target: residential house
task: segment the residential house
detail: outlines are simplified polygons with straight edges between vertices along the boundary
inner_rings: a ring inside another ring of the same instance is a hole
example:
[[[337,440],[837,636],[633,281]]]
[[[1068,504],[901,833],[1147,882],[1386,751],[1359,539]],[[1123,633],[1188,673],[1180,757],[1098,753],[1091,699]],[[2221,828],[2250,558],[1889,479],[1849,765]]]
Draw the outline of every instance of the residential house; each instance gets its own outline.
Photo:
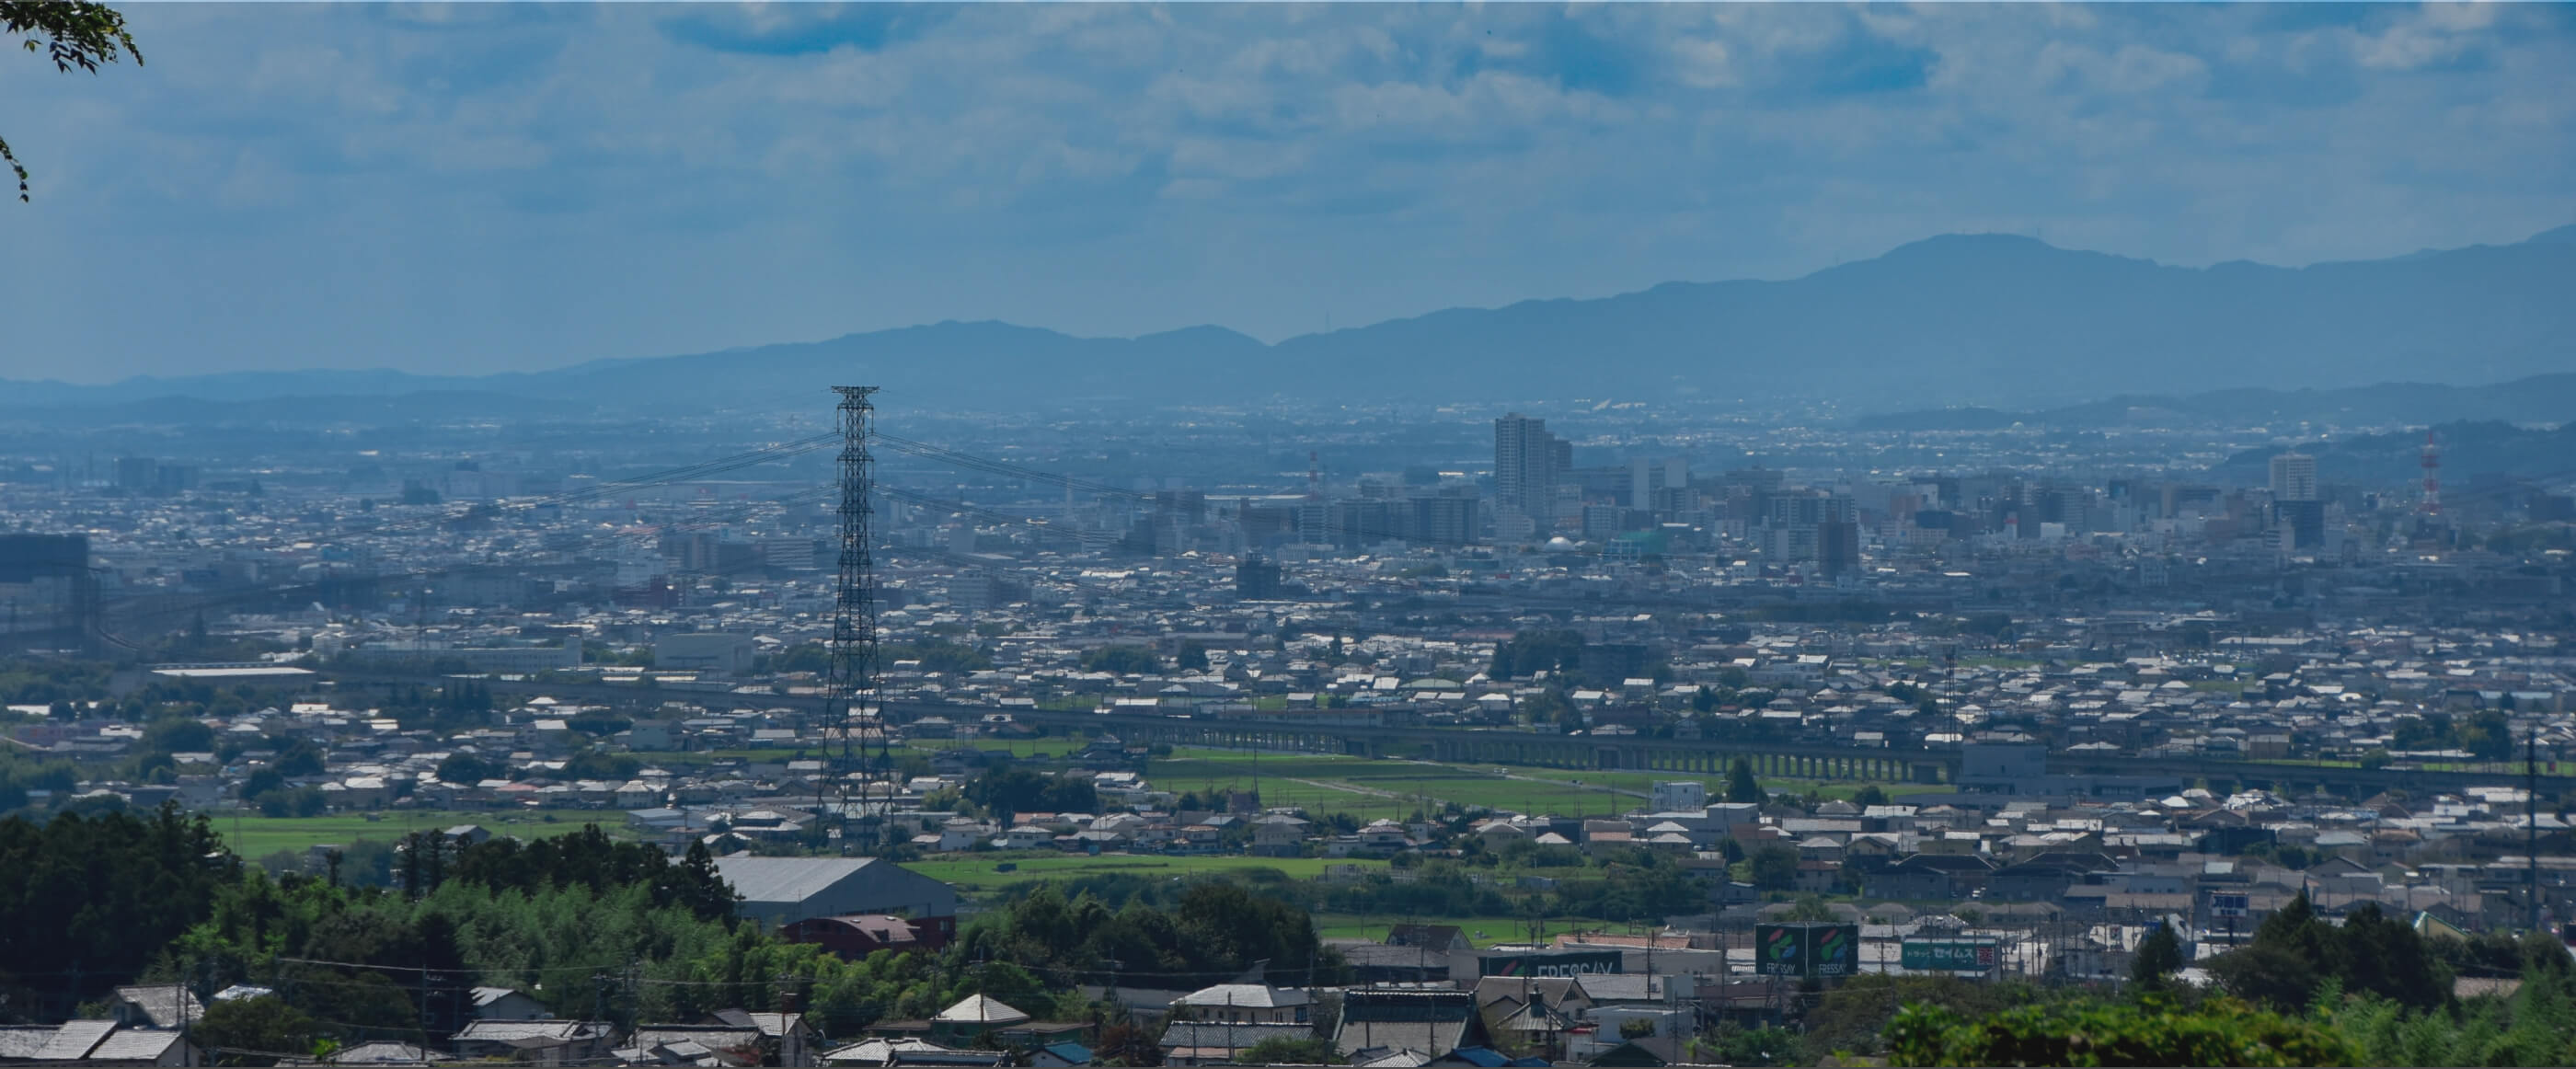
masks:
[[[884,914],[860,914],[840,917],[809,918],[782,926],[778,932],[785,941],[818,944],[837,956],[856,961],[880,950],[940,950],[954,937],[957,922],[954,917],[903,918]]]
[[[1026,1053],[1027,1064],[1035,1069],[1062,1069],[1069,1067],[1091,1065],[1095,1058],[1094,1052],[1083,1044],[1067,1040],[1042,1046]]]
[[[514,988],[495,986],[477,986],[470,991],[474,1006],[473,1013],[477,1020],[510,1021],[539,1020],[549,1016],[544,1006],[533,997]]]
[[[1444,951],[1472,950],[1472,944],[1461,927],[1453,925],[1439,925],[1407,923],[1392,926],[1383,942],[1386,946],[1416,947]]]
[[[719,1023],[698,1025],[638,1024],[626,1046],[613,1052],[620,1063],[725,1067],[747,1067],[768,1064],[758,1029]]]
[[[1423,988],[1362,987],[1347,990],[1334,1040],[1335,1052],[1353,1065],[1423,1065],[1462,1046],[1486,1046],[1488,1041],[1470,991]]]
[[[449,1038],[458,1057],[472,1059],[495,1059],[546,1066],[584,1065],[609,1057],[611,1026],[608,1022],[571,1020],[538,1020],[534,1021],[474,1021]]]
[[[1175,1020],[1167,1025],[1158,1043],[1166,1065],[1189,1066],[1234,1063],[1242,1051],[1270,1040],[1298,1041],[1314,1038],[1313,1026],[1302,1023],[1264,1023]]]
[[[1010,1056],[1010,1052],[995,1050],[961,1050],[918,1038],[886,1038],[879,1036],[833,1049],[822,1055],[821,1063],[830,1066],[939,1066],[988,1067],[1001,1066]]]
[[[1191,992],[1173,1001],[1175,1015],[1196,1021],[1271,1024],[1306,1024],[1311,1000],[1305,990],[1277,988],[1265,984],[1236,982],[1214,985]]]
[[[989,996],[978,994],[963,999],[941,1011],[930,1020],[930,1033],[934,1041],[949,1043],[971,1043],[1008,1028],[1029,1023],[1034,1019],[1028,1014]]]
[[[114,989],[112,1016],[121,1027],[176,1030],[202,1019],[205,1008],[182,984],[123,986]]]
[[[762,1012],[727,1009],[714,1014],[717,1020],[730,1027],[747,1028],[757,1033],[766,1066],[813,1066],[819,1048],[818,1037],[801,1013]]]
[[[26,1026],[0,1027],[0,1063],[72,1063],[201,1067],[208,1064],[207,1052],[180,1031],[121,1027],[116,1020],[73,1020],[57,1026]]]

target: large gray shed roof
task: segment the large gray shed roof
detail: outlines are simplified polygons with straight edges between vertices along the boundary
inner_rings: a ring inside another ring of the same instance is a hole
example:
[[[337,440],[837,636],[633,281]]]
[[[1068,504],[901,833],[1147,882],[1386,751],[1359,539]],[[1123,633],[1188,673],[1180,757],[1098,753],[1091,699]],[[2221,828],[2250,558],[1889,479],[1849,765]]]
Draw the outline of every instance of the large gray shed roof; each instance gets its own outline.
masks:
[[[881,863],[881,858],[840,858],[752,857],[720,857],[714,861],[719,874],[744,900],[754,902],[800,902],[810,898],[869,865]]]

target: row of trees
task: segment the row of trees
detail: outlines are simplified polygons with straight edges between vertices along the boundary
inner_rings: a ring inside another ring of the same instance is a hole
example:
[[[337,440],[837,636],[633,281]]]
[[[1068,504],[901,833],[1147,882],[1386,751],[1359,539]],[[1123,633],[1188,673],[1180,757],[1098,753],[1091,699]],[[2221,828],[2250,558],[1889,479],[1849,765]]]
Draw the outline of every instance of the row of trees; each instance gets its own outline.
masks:
[[[2211,961],[2215,991],[2177,984],[2169,977],[2184,964],[2178,939],[2161,929],[2142,946],[2125,997],[2109,999],[2095,993],[1931,978],[1862,977],[1833,991],[1811,1016],[1806,1058],[1845,1054],[1882,1056],[1899,1065],[2559,1065],[2576,1064],[2576,971],[2566,947],[2548,936],[2429,939],[2366,904],[2337,924],[2320,917],[2303,895],[2265,921],[2248,944]],[[2514,979],[2501,993],[2461,998],[2452,986],[2458,974]]]
[[[2517,740],[2512,731],[2508,714],[2502,710],[2483,710],[2462,718],[2455,718],[2447,712],[2434,711],[2418,716],[2401,716],[2394,720],[2390,746],[2395,750],[2460,749],[2482,760],[2502,760],[2514,756]]]
[[[1162,669],[1161,658],[1148,646],[1119,644],[1098,647],[1084,652],[1080,660],[1081,667],[1088,672],[1104,672],[1117,675],[1151,674]]]
[[[2405,923],[2384,913],[2374,902],[2353,909],[2339,925],[2317,915],[2304,893],[2264,920],[2248,945],[2217,958],[2209,968],[2226,990],[2244,998],[2287,1011],[2307,1007],[2330,985],[2350,994],[2376,996],[2416,1010],[2439,1006],[2450,998],[2452,972],[2437,959],[2432,945]]]
[[[68,795],[84,776],[82,770],[70,760],[55,758],[39,758],[26,755],[14,748],[0,748],[0,814],[20,809],[29,804],[30,792],[39,790]]]
[[[962,796],[985,812],[1004,820],[1017,813],[1041,812],[1064,813],[1092,813],[1098,808],[1098,794],[1089,776],[1072,772],[1052,776],[1018,766],[989,770],[969,781]]]
[[[1534,630],[1518,632],[1513,639],[1497,643],[1488,672],[1494,680],[1526,678],[1540,671],[1555,673],[1576,672],[1581,669],[1584,640],[1581,632],[1570,630]]]
[[[1259,962],[1314,961],[1336,969],[1303,913],[1226,882],[1193,882],[1159,905],[1139,897],[1115,910],[1096,896],[1042,887],[969,927],[958,942],[940,954],[877,954],[855,963],[656,900],[648,883],[534,883],[526,890],[500,889],[454,876],[417,896],[334,887],[319,879],[245,880],[211,919],[180,940],[162,969],[173,977],[250,978],[281,990],[275,1003],[233,1010],[206,1023],[209,1044],[244,1051],[294,1051],[317,1038],[405,1036],[455,1028],[472,983],[507,984],[535,994],[554,1014],[631,1024],[640,1020],[689,1020],[721,1007],[774,1010],[796,1001],[828,1035],[848,1036],[883,1018],[923,1018],[969,994],[985,993],[1046,1019],[1112,1021],[1124,1015],[1083,998],[1076,986],[1122,976],[1172,983],[1214,983]]]
[[[319,876],[240,865],[205,819],[166,808],[152,815],[61,813],[44,822],[1,820],[0,943],[0,1017],[57,1021],[120,983],[183,984],[203,999],[237,982],[273,988],[276,996],[225,1002],[203,1022],[201,1039],[236,1061],[270,1059],[364,1038],[434,1039],[452,1033],[470,1015],[472,986],[505,984],[533,994],[555,1015],[620,1021],[695,1019],[715,1009],[804,1007],[828,1034],[847,1036],[884,1017],[921,1018],[978,991],[1051,1019],[1118,1018],[1075,993],[1076,985],[1104,977],[1152,978],[1155,983],[1214,983],[1261,961],[1294,978],[1339,979],[1340,961],[1322,946],[1307,907],[1249,881],[1113,881],[1106,896],[1041,887],[976,921],[946,952],[839,960],[810,945],[787,944],[733,919],[734,898],[702,846],[675,863],[650,846],[616,841],[595,827],[531,843],[500,839],[463,846],[434,833],[417,833],[362,865],[385,870],[382,885],[344,880],[339,857]],[[1129,1037],[1139,1052],[1151,1052],[1150,1038]]]
[[[1975,1019],[1939,1006],[1915,1005],[1900,1012],[1888,1027],[1889,1055],[1894,1064],[1918,1066],[2046,1065],[2326,1066],[2358,1064],[2356,1047],[2328,1028],[2219,998],[2186,1010],[2151,1004],[2071,1000],[2015,1006]]]
[[[98,997],[141,972],[169,942],[208,917],[221,890],[241,878],[241,865],[226,851],[206,818],[182,816],[173,806],[148,815],[59,813],[42,824],[19,817],[0,819],[0,920],[0,1010],[31,1015],[66,1015],[80,1002]]]
[[[1186,988],[1221,982],[1260,962],[1268,962],[1271,975],[1288,983],[1335,982],[1343,978],[1340,958],[1324,947],[1306,908],[1233,880],[1186,881],[1177,894],[1143,894],[1140,883],[1110,888],[1108,897],[1089,889],[1077,889],[1071,898],[1053,884],[1037,886],[992,921],[972,926],[960,936],[960,951],[973,959],[1013,961],[1061,987],[1124,978],[1151,986]],[[1124,902],[1112,901],[1124,890]]]
[[[1474,862],[1434,858],[1415,865],[1409,879],[1397,880],[1384,872],[1340,881],[1291,880],[1274,870],[1246,870],[1230,874],[1229,885],[1249,888],[1257,896],[1301,915],[1322,914],[1520,918],[1543,917],[1586,917],[1618,923],[1706,911],[1710,900],[1706,882],[1667,857],[1643,849],[1604,860],[1597,868],[1574,868],[1553,877],[1547,890],[1520,889],[1501,882],[1473,878]],[[1115,912],[1135,903],[1151,908],[1180,908],[1181,902],[1169,889],[1184,886],[1121,874],[1106,874],[1063,883],[1061,894],[1092,897]],[[1304,958],[1280,958],[1278,964],[1303,968]]]
[[[579,887],[599,894],[620,888],[643,888],[655,908],[679,908],[702,920],[729,924],[734,918],[735,894],[719,875],[705,843],[693,841],[682,860],[674,864],[657,846],[610,839],[597,825],[587,825],[578,832],[526,842],[501,836],[478,843],[460,844],[437,832],[417,832],[405,839],[396,868],[401,892],[415,898],[452,880],[499,893],[533,894],[545,890]]]
[[[719,1008],[778,1009],[784,998],[805,995],[821,1021],[846,1033],[888,1013],[930,1012],[965,973],[940,974],[935,962],[842,962],[812,947],[782,943],[673,892],[668,875],[614,860],[582,872],[587,849],[570,850],[551,863],[526,850],[510,865],[469,849],[443,876],[415,876],[414,890],[353,888],[310,877],[246,878],[228,889],[213,916],[178,939],[147,979],[180,981],[202,989],[248,981],[277,989],[278,1000],[239,1021],[208,1019],[208,1043],[248,1051],[292,1051],[298,1018],[310,1020],[317,1033],[343,1039],[441,1037],[462,1024],[475,984],[505,985],[530,993],[558,1017],[614,1020],[691,1020]],[[485,875],[517,886],[478,882]]]

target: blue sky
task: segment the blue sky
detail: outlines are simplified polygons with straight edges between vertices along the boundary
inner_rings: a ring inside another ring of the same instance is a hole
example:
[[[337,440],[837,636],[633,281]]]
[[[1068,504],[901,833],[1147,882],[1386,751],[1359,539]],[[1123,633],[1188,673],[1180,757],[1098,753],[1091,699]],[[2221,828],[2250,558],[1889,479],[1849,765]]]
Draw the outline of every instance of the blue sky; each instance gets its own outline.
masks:
[[[2310,263],[2520,238],[2576,219],[2576,9],[2565,6],[1225,6],[154,5],[128,11],[149,65],[68,77],[15,50],[0,56],[0,129],[35,171],[35,203],[0,205],[0,377],[101,381],[130,375],[314,366],[481,372],[812,338],[947,319],[995,318],[1088,334],[1131,334],[1213,322],[1267,339],[1455,306],[1622,292],[1676,279],[1794,276],[1940,232],[2000,231],[2174,263]]]

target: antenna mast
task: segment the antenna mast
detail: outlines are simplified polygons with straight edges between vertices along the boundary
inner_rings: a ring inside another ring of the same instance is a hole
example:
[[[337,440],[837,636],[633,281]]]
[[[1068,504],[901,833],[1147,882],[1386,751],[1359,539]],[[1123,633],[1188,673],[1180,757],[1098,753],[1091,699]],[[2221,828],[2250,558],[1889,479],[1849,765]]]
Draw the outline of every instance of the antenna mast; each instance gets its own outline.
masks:
[[[826,729],[839,731],[841,746],[831,771],[840,788],[839,820],[844,828],[843,848],[848,849],[852,783],[858,781],[861,836],[875,849],[881,812],[873,792],[875,778],[890,768],[887,735],[877,695],[879,651],[874,615],[872,523],[873,460],[869,448],[874,416],[872,386],[837,386],[841,440],[838,467],[840,545],[825,708]]]

